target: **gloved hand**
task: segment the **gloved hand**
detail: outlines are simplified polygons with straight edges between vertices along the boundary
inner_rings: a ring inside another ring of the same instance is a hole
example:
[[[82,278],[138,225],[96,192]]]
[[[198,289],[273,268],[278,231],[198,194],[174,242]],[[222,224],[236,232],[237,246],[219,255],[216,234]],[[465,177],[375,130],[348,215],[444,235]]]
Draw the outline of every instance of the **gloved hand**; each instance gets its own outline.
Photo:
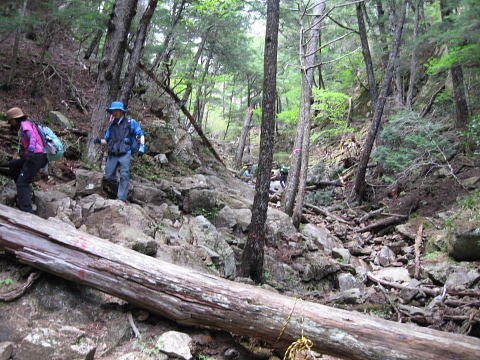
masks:
[[[27,152],[26,157],[27,161],[33,161],[34,157],[34,148],[32,147],[30,147]]]
[[[140,144],[139,147],[138,154],[139,156],[143,156],[143,155],[145,152],[145,144]]]
[[[95,138],[94,140],[94,144],[100,144],[101,142],[101,138]]]

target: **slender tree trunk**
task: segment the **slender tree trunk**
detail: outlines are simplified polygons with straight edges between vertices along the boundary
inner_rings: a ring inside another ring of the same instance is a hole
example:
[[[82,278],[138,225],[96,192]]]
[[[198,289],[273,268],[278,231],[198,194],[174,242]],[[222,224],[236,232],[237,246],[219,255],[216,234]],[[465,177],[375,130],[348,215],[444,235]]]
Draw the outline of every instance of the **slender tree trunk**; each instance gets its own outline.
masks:
[[[412,110],[414,93],[417,79],[417,53],[418,49],[416,44],[418,40],[419,35],[420,21],[421,7],[423,7],[423,0],[416,0],[415,5],[415,12],[414,35],[413,39],[414,45],[412,50],[410,70],[410,74],[409,85],[406,100],[406,107],[408,110]]]
[[[15,36],[11,66],[9,75],[6,85],[5,83],[5,87],[7,90],[11,88],[14,79],[16,74],[17,64],[18,51],[19,47],[21,33],[21,29],[20,28],[15,30]],[[22,20],[24,19],[28,0],[24,0],[21,12],[21,16]]]
[[[398,57],[399,50],[406,13],[407,4],[407,0],[403,0],[402,5],[401,12],[396,25],[394,36],[392,40],[392,48],[390,54],[387,68],[380,95],[379,96],[375,110],[373,120],[362,152],[360,157],[355,185],[356,200],[362,203],[366,187],[366,170],[377,134],[380,126],[384,108],[394,73],[394,63]]]
[[[305,96],[302,95],[302,98],[305,102],[301,108],[305,112],[304,116],[306,120],[302,144],[301,159],[301,167],[299,183],[292,220],[295,227],[298,228],[300,225],[306,191],[310,141],[310,131],[312,119],[311,112],[311,107],[313,95],[313,83],[317,54],[316,48],[318,47],[321,32],[322,18],[324,13],[326,0],[316,0],[312,9],[313,17],[307,49],[305,56],[305,66],[306,64],[305,75],[306,81],[303,82],[302,93],[305,92]]]
[[[294,217],[294,223],[297,222],[296,226],[299,226],[299,215],[303,206],[303,197],[305,193],[306,171],[307,171],[309,154],[308,153],[310,128],[311,126],[311,107],[316,59],[316,50],[318,47],[318,40],[320,35],[321,19],[325,6],[325,0],[316,0],[312,10],[314,15],[310,26],[306,16],[302,19],[301,36],[303,43],[300,48],[300,53],[302,68],[302,90],[298,125],[295,140],[294,149],[291,156],[292,160],[283,199],[285,212],[290,215],[294,215],[295,203],[299,202],[297,209],[297,218]]]
[[[178,4],[178,1],[174,1],[171,13],[171,22],[168,31],[165,35],[162,47],[162,51],[158,53],[153,65],[150,71],[154,73],[158,70],[159,67],[164,66],[169,62],[170,58],[170,54],[172,50],[172,46],[174,35],[175,28],[182,18],[182,14],[185,7],[186,0],[181,0],[181,4]]]
[[[243,154],[247,137],[248,134],[250,129],[250,125],[252,118],[254,109],[250,107],[247,110],[245,118],[244,123],[239,141],[235,158],[235,167],[236,169],[240,169],[242,165]]]
[[[127,105],[130,97],[131,91],[134,85],[136,76],[138,71],[138,64],[141,60],[141,57],[143,53],[145,40],[147,35],[149,25],[152,17],[157,5],[158,0],[150,0],[147,7],[140,20],[134,44],[134,47],[131,52],[126,74],[118,99]]]
[[[382,2],[382,0],[376,0],[377,21],[378,21],[379,36],[380,46],[382,50],[381,58],[384,66],[386,68],[388,64],[388,47],[387,40],[388,36],[385,24],[386,20],[385,13]]]
[[[104,32],[102,29],[98,29],[94,37],[84,55],[84,59],[88,60],[91,56],[100,43],[100,41],[102,37]]]
[[[234,75],[232,89],[229,99],[229,102],[227,118],[227,126],[224,135],[223,140],[225,140],[228,134],[229,128],[232,122],[232,114],[233,102],[235,91],[236,78]]]
[[[93,144],[93,138],[99,137],[103,136],[108,122],[106,114],[106,110],[112,101],[116,99],[118,92],[120,77],[127,45],[127,38],[132,20],[135,15],[136,7],[138,0],[117,0],[114,7],[107,27],[108,29],[105,42],[104,53],[98,67],[98,77],[94,93],[95,102],[93,106],[90,137],[87,145],[88,149],[88,161],[94,165],[101,148]]]
[[[275,134],[275,126],[276,108],[275,104],[276,92],[277,53],[278,43],[279,15],[279,4],[280,0],[268,0],[267,5],[267,18],[265,40],[263,99],[262,104],[263,109],[262,118],[259,161],[251,221],[248,237],[242,257],[242,262],[239,268],[239,272],[241,276],[249,277],[257,283],[263,282],[264,249],[265,241],[265,225],[268,207],[270,182]]]
[[[197,87],[196,95],[196,99],[194,104],[193,115],[199,126],[202,127],[205,106],[207,102],[206,100],[207,96],[211,93],[212,83],[214,81],[207,81],[206,79],[209,72],[210,66],[212,62],[212,54],[210,51],[207,58],[206,58],[202,76]]]
[[[361,41],[362,48],[362,52],[366,68],[368,81],[372,104],[372,109],[374,113],[376,105],[378,95],[378,91],[376,83],[373,62],[371,56],[369,43],[365,24],[364,19],[364,15],[366,12],[365,7],[365,3],[356,3],[356,10],[357,20],[359,28],[359,33]]]
[[[450,73],[452,80],[453,91],[454,95],[454,99],[456,110],[456,123],[455,125],[458,130],[464,130],[468,122],[468,106],[466,98],[464,83],[463,70],[461,65],[455,64],[450,67]],[[447,2],[447,0],[440,0],[440,8],[442,20],[444,23],[451,24],[452,22],[449,17],[452,13],[452,9]]]
[[[196,54],[193,60],[187,73],[187,77],[186,88],[184,94],[182,98],[182,103],[183,105],[187,104],[188,100],[193,89],[193,80],[195,79],[195,75],[200,57],[202,55],[205,44],[210,32],[213,27],[214,26],[210,25],[206,29],[202,35],[200,44],[198,45]]]
[[[401,66],[397,64],[395,67],[395,74],[394,78],[395,86],[394,85],[395,90],[394,94],[395,100],[395,107],[397,111],[402,110],[405,108],[404,103],[404,93],[402,79],[402,71]]]

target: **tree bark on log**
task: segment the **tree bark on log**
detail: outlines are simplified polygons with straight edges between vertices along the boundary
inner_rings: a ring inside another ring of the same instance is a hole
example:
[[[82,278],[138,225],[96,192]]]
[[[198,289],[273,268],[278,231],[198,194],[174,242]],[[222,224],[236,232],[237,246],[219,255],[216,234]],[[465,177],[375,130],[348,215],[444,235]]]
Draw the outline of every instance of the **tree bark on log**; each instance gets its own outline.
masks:
[[[65,224],[40,218],[0,204],[0,250],[14,254],[19,261],[69,280],[92,287],[187,326],[206,326],[265,341],[280,351],[285,351],[289,345],[304,336],[313,342],[312,350],[341,358],[354,360],[383,359],[435,360],[442,359],[474,360],[480,358],[480,339],[467,336],[443,332],[413,325],[396,323],[360,313],[347,311],[310,302],[302,301],[253,286],[234,282],[155,259],[77,230]],[[285,330],[280,338],[276,341],[284,325]]]
[[[406,219],[402,216],[392,216],[386,219],[382,220],[381,220],[370,225],[364,227],[355,231],[357,233],[361,233],[373,230],[374,229],[380,228],[388,226],[399,223],[400,222],[405,220]]]

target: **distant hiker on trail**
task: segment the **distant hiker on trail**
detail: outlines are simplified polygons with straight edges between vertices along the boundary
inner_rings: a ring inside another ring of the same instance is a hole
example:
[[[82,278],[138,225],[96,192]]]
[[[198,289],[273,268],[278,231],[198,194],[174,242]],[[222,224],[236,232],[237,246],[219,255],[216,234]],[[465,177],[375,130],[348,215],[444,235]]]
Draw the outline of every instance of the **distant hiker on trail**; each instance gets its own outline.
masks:
[[[48,158],[43,149],[44,145],[41,137],[36,126],[27,120],[27,115],[25,115],[21,109],[17,107],[13,107],[7,111],[6,116],[11,128],[19,134],[19,143],[20,147],[18,151],[23,153],[21,158],[9,161],[9,169],[12,177],[16,184],[17,190],[17,202],[18,208],[22,211],[35,214],[32,205],[32,200],[30,192],[30,185],[40,170],[48,164]]]
[[[253,169],[253,165],[251,164],[247,164],[246,167],[243,168],[245,169],[244,172],[242,174],[243,177],[252,177],[253,175],[252,173]]]
[[[289,171],[289,167],[288,167],[285,165],[281,165],[280,168],[280,184],[282,188],[285,188],[288,175]]]
[[[112,122],[107,129],[106,134],[103,138],[95,138],[93,143],[97,144],[108,145],[108,156],[105,169],[105,179],[110,189],[117,194],[117,198],[123,202],[127,202],[130,177],[131,157],[133,153],[137,152],[141,157],[145,152],[145,137],[141,127],[135,119],[129,119],[125,117],[126,111],[123,103],[115,100],[106,111],[113,116]],[[120,181],[118,181],[116,174],[118,168],[120,172]]]

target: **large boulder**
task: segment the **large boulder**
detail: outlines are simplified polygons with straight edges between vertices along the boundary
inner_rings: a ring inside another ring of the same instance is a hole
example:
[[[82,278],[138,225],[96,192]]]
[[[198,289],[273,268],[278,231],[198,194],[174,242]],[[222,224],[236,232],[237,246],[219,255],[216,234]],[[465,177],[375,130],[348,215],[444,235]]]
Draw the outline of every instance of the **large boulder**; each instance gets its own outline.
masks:
[[[73,122],[59,111],[49,111],[47,115],[49,120],[58,127],[63,128],[61,129],[68,128],[74,128],[75,126]]]
[[[147,125],[142,125],[142,130],[144,131],[146,139],[148,139],[147,146],[147,152],[150,154],[168,154],[177,148],[178,140],[175,129],[171,124],[165,121],[159,119],[155,119]]]
[[[451,218],[451,222],[450,229],[447,240],[447,248],[449,255],[457,261],[473,261],[480,260],[480,217],[477,210],[468,208],[457,211]]]
[[[96,350],[95,340],[90,337],[83,331],[71,326],[61,326],[57,328],[52,326],[45,328],[34,328],[21,342],[15,354],[15,358],[22,359],[44,359],[59,360],[63,359],[76,360],[93,360]]]
[[[212,262],[211,266],[213,266],[219,271],[221,276],[226,278],[233,279],[235,278],[236,270],[235,258],[233,250],[223,237],[211,223],[203,216],[197,216],[184,223],[180,232],[183,239],[196,246],[209,250],[209,255]]]
[[[456,235],[449,238],[448,247],[448,251],[449,255],[457,261],[475,261],[480,260],[480,227],[475,229],[455,234]]]

